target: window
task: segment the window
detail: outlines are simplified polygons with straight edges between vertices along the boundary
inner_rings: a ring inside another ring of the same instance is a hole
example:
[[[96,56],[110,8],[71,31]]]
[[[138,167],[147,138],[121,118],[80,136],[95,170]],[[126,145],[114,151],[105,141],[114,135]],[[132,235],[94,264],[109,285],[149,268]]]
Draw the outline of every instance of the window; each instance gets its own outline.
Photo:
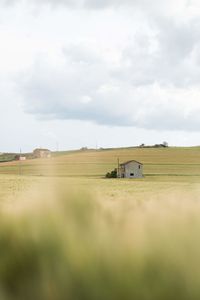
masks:
[[[130,176],[134,176],[134,173],[130,173]]]
[[[141,169],[141,165],[139,165],[138,168]]]

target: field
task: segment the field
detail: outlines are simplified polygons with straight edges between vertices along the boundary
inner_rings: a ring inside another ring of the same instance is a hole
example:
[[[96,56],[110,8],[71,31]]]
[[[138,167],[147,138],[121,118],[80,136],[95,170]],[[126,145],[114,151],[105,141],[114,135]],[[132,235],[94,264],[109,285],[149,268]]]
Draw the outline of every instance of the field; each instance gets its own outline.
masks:
[[[99,195],[104,199],[115,199],[140,198],[145,199],[146,197],[158,195],[159,193],[166,194],[180,190],[194,190],[198,189],[200,181],[200,147],[192,148],[142,149],[135,148],[106,150],[98,151],[93,150],[83,151],[72,151],[60,153],[55,153],[51,159],[44,159],[28,160],[24,162],[9,162],[0,164],[1,193],[10,193],[10,191],[23,190],[30,186],[34,182],[46,182],[51,178],[53,182],[59,183],[64,187],[68,182],[71,187],[84,187],[88,190]],[[117,158],[122,162],[132,159],[138,160],[144,164],[144,179],[138,180],[107,180],[104,178],[106,173],[117,167]]]
[[[22,162],[9,162],[0,164],[0,200],[1,208],[0,231],[0,298],[4,300],[17,299],[68,299],[76,300],[83,299],[90,300],[115,299],[136,300],[200,299],[199,281],[200,247],[199,237],[200,225],[200,147],[188,148],[142,149],[133,148],[121,149],[76,151],[55,153],[51,159],[39,159]],[[118,157],[121,162],[132,159],[138,160],[144,164],[144,178],[135,180],[121,179],[104,179],[105,174],[116,167]]]

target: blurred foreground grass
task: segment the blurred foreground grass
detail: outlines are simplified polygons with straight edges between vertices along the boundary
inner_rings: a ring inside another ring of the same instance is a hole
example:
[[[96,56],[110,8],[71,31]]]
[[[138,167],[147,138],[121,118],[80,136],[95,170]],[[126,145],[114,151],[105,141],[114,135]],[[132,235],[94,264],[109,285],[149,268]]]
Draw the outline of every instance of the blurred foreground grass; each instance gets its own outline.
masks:
[[[47,179],[38,183],[24,183],[22,178],[14,186],[13,196],[7,201],[1,201],[0,218],[0,300],[30,300],[34,299],[43,300],[123,300],[161,300],[177,299],[186,300],[200,299],[200,243],[199,239],[200,225],[200,198],[199,193],[189,189],[185,190],[173,190],[163,193],[162,188],[156,197],[155,190],[150,193],[150,188],[153,189],[151,181],[149,185],[137,180],[132,186],[129,181],[122,182],[127,192],[120,195],[122,181],[109,182],[113,187],[113,193],[117,190],[118,196],[102,199],[98,193],[94,197],[92,192],[85,192],[83,181],[80,188],[65,180],[66,184]],[[99,190],[105,189],[108,181],[102,182]],[[17,190],[20,185],[23,192]],[[135,189],[136,199],[133,198]]]

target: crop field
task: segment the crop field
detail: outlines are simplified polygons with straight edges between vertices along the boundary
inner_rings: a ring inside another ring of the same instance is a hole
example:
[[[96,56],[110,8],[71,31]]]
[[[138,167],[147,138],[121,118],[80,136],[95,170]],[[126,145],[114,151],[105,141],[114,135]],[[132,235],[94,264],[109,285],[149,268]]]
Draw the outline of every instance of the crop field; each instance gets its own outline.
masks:
[[[196,147],[192,148],[178,148],[156,149],[139,149],[137,148],[95,151],[95,150],[68,152],[62,154],[64,155],[55,155],[50,159],[28,160],[24,162],[16,162],[0,163],[0,174],[15,174],[45,176],[60,176],[71,177],[75,176],[82,177],[80,176],[91,177],[101,177],[105,175],[105,173],[116,167],[118,157],[121,163],[122,162],[133,159],[140,161],[144,164],[144,174],[147,176],[151,175],[168,176],[200,176],[200,147]]]
[[[200,181],[200,147],[192,148],[140,149],[136,148],[105,150],[97,151],[93,150],[83,151],[74,151],[64,152],[61,154],[55,153],[51,159],[34,159],[21,162],[17,161],[4,163],[0,163],[0,171],[1,193],[10,195],[12,191],[17,192],[30,187],[33,183],[46,182],[51,178],[55,182],[65,186],[66,182],[72,187],[83,187],[88,190],[103,198],[112,199],[132,197],[144,198],[157,195],[160,193],[166,193],[185,189],[190,190],[198,189]],[[122,162],[133,159],[140,161],[144,164],[144,178],[139,180],[118,179],[108,180],[104,178],[106,173],[116,168],[118,159]]]
[[[93,300],[162,300],[176,299],[185,300],[200,299],[200,244],[199,240],[200,224],[200,147],[188,148],[144,149],[131,148],[123,149],[75,151],[59,153],[54,153],[52,159],[40,159],[0,163],[0,203],[1,207],[0,230],[0,299],[10,300],[14,299]],[[132,159],[138,160],[144,164],[144,179],[105,179],[105,174],[117,167],[117,158],[122,162]]]

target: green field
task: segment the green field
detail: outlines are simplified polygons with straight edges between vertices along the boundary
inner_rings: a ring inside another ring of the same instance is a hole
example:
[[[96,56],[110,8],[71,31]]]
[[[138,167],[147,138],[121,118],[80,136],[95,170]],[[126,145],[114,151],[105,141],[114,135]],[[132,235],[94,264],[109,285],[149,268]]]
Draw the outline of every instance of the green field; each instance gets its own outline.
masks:
[[[28,160],[25,162],[20,162],[0,163],[0,174],[17,174],[22,173],[22,175],[59,176],[72,177],[72,176],[101,177],[109,171],[117,166],[117,159],[119,158],[121,163],[122,162],[133,159],[140,161],[144,164],[144,175],[149,176],[173,176],[171,175],[180,176],[200,176],[200,147],[196,147],[192,148],[176,148],[156,149],[152,148],[148,149],[141,149],[135,148],[111,150],[103,150],[99,151],[91,150],[85,151],[65,152],[61,155],[56,155],[49,159]]]
[[[170,191],[186,189],[191,190],[191,188],[197,189],[200,182],[200,147],[192,148],[177,148],[155,149],[156,148],[141,149],[135,148],[103,150],[74,151],[55,153],[51,159],[33,159],[22,162],[17,161],[0,164],[1,193],[23,189],[30,186],[32,182],[48,181],[48,178],[53,178],[53,181],[59,183],[63,186],[66,182],[70,182],[71,187],[82,186],[99,195],[104,198],[131,197],[144,197],[144,194],[148,196]],[[108,180],[104,178],[106,173],[117,167],[117,163],[118,157],[121,162],[133,159],[140,161],[144,164],[144,179],[136,180]]]
[[[200,245],[199,239],[200,225],[200,147],[188,148],[142,149],[135,148],[104,150],[73,151],[53,154],[51,159],[39,159],[22,162],[0,163],[0,202],[1,206],[0,231],[0,299],[10,300],[14,299],[69,300],[122,300],[167,300],[171,299],[192,300],[200,299],[199,281]],[[118,157],[121,162],[132,159],[138,160],[144,164],[144,179],[105,179],[105,174],[116,167]]]

